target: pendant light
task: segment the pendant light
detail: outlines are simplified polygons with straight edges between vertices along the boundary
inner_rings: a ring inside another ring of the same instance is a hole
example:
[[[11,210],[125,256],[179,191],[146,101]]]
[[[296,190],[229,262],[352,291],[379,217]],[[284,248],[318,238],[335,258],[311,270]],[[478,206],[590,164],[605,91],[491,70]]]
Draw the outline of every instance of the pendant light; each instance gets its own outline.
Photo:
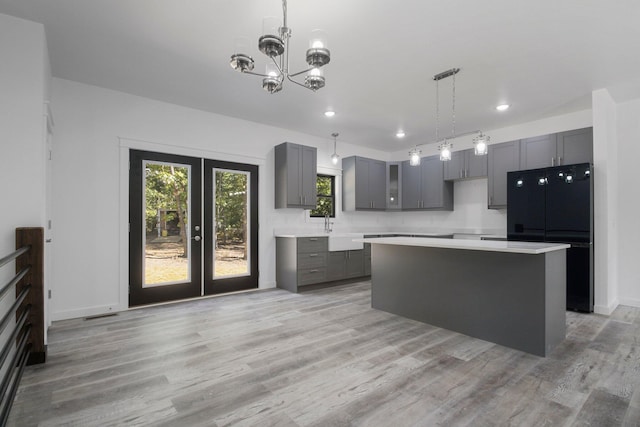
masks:
[[[441,161],[450,161],[452,158],[452,151],[453,145],[450,141],[456,138],[472,134],[479,134],[473,139],[474,151],[476,155],[487,155],[487,148],[490,137],[484,134],[479,130],[468,132],[458,135],[456,133],[456,75],[460,70],[460,68],[453,68],[434,75],[433,80],[436,80],[436,136],[435,143],[438,143],[439,157]],[[439,81],[449,77],[453,77],[452,82],[452,132],[449,138],[440,139],[439,132]],[[409,151],[410,163],[411,166],[416,166],[420,164],[420,157],[421,151],[418,145]]]
[[[436,140],[439,140],[438,130],[439,102],[439,90],[438,86],[439,80],[452,76],[453,76],[452,91],[452,139],[456,137],[455,130],[455,84],[456,74],[461,70],[458,68],[453,68],[451,69],[433,76],[436,82],[437,90],[437,105]],[[438,148],[440,152],[440,161],[450,161],[452,156],[451,150],[454,145],[445,138],[442,144],[440,144]]]
[[[334,139],[334,150],[332,155],[331,156],[331,160],[334,165],[337,165],[340,156],[336,153],[337,138],[339,135],[339,133],[332,133],[331,135]]]
[[[479,156],[488,154],[488,144],[490,140],[490,137],[481,133],[473,139],[474,150],[474,154]]]

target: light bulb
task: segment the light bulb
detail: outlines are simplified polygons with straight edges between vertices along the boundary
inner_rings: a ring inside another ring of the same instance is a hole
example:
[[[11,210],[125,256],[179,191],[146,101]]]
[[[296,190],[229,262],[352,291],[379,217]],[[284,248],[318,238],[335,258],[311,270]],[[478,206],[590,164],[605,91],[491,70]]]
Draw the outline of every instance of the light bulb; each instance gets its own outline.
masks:
[[[333,153],[331,157],[331,160],[334,165],[338,165],[337,164],[339,160],[339,155],[336,154],[338,153]]]

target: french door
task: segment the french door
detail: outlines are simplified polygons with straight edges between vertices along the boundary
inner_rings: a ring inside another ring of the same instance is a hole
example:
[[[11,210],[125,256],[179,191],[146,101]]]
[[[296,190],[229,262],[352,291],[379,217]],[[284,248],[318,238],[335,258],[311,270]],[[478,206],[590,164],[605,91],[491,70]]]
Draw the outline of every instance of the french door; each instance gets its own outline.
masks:
[[[143,151],[130,150],[129,241],[129,306],[170,301],[258,287],[257,223],[258,213],[258,166]]]

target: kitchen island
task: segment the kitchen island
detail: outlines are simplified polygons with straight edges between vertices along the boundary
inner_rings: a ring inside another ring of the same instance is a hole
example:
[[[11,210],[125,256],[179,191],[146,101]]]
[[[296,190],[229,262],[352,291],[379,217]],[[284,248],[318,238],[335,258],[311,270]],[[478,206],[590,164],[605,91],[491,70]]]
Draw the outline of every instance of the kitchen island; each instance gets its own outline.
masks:
[[[566,244],[535,243],[504,241],[435,239],[429,238],[387,237],[358,239],[364,243],[370,243],[372,252],[371,272],[372,292],[372,307],[378,309],[544,357],[565,338],[566,324],[565,304],[566,298]]]

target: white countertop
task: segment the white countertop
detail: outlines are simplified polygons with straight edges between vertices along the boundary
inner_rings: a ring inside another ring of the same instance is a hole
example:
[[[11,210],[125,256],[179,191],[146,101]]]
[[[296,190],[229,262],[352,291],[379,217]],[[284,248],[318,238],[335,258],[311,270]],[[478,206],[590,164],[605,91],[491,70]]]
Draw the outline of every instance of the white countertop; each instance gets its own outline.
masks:
[[[422,237],[387,237],[379,238],[354,239],[354,241],[366,243],[406,246],[431,247],[439,248],[472,250],[502,252],[528,254],[540,254],[570,248],[569,244],[508,241],[476,240],[454,239],[428,238]]]
[[[449,232],[431,232],[423,233],[401,232],[342,232],[341,231],[328,233],[323,232],[309,233],[281,233],[275,234],[275,237],[289,238],[308,237],[322,237],[339,236],[352,235],[356,236],[375,235],[383,236],[400,234],[416,236],[433,237],[451,237],[455,233]]]

